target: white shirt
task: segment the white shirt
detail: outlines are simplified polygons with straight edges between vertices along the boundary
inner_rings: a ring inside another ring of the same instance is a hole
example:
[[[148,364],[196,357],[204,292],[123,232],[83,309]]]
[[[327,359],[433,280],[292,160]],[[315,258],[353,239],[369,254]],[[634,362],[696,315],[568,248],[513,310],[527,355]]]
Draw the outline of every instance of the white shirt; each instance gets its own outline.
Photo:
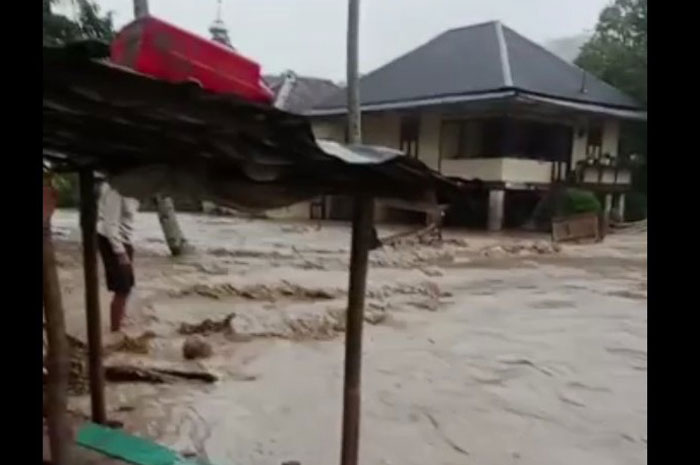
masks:
[[[102,186],[98,203],[98,211],[97,232],[109,240],[115,254],[120,254],[125,253],[125,249],[124,244],[131,244],[133,232],[133,226],[136,213],[138,211],[139,203],[137,199],[124,197],[105,182]]]

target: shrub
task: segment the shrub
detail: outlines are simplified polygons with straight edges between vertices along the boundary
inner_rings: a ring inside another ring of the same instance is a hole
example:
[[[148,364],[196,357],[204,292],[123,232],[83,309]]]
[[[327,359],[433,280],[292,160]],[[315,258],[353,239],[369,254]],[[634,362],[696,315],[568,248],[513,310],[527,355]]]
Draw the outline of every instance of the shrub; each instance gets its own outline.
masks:
[[[573,214],[593,212],[600,212],[602,209],[600,202],[594,193],[586,190],[572,188],[565,190],[563,206],[561,213],[565,216]]]
[[[532,221],[537,229],[543,231],[550,231],[552,218],[556,217],[589,212],[600,212],[602,208],[600,202],[594,193],[586,190],[571,188],[565,189],[554,189],[546,194],[544,196],[537,205],[532,215]]]

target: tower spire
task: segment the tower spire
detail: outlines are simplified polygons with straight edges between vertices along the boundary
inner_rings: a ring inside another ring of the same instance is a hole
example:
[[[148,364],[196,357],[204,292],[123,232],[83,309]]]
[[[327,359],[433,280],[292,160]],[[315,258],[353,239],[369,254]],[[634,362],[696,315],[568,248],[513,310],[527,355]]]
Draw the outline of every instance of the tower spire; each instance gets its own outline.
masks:
[[[215,19],[209,29],[211,35],[211,39],[224,45],[228,47],[233,48],[229,37],[228,30],[224,23],[222,19],[222,0],[217,0],[217,14]]]

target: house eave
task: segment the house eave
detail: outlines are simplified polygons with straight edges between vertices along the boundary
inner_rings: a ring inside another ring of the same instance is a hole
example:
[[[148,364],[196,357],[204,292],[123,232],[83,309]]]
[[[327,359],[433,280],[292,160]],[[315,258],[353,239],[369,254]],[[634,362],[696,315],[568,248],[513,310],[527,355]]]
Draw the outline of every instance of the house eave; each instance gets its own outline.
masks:
[[[593,103],[569,100],[535,94],[515,89],[471,94],[456,95],[390,102],[384,102],[365,104],[361,106],[361,112],[370,112],[409,109],[493,100],[500,100],[514,98],[523,103],[537,103],[549,105],[562,109],[581,112],[610,116],[620,119],[646,121],[648,112],[639,109],[616,107]],[[314,117],[345,115],[348,110],[344,107],[312,109],[304,114]]]
[[[473,94],[457,95],[416,99],[412,100],[378,103],[365,104],[361,105],[361,111],[365,112],[393,110],[424,107],[441,105],[508,98],[515,96],[516,92],[512,90]],[[306,113],[307,116],[333,116],[345,114],[348,108],[342,107],[335,107],[333,108],[325,108],[313,109]]]
[[[641,110],[629,108],[612,107],[593,103],[586,103],[560,99],[525,93],[518,95],[518,100],[527,103],[541,103],[575,111],[611,116],[620,119],[640,121],[647,121],[647,112]]]

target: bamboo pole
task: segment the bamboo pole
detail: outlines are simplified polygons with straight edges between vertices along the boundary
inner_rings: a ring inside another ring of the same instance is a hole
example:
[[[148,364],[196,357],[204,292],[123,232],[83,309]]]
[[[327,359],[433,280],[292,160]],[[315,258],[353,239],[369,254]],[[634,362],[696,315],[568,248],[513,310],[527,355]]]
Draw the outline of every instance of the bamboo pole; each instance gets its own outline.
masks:
[[[95,423],[106,424],[106,413],[104,389],[105,384],[102,351],[102,337],[97,255],[97,235],[96,231],[97,215],[97,202],[95,188],[95,178],[92,170],[87,169],[80,171],[80,220],[82,233],[85,301],[88,342],[88,358],[92,419]]]
[[[372,243],[374,204],[373,198],[363,195],[355,197],[353,215],[346,334],[341,459],[341,465],[357,465],[358,461],[361,400],[361,370],[364,305],[368,264],[368,256]],[[348,134],[350,144],[361,144],[361,120],[359,94],[358,59],[359,13],[359,0],[348,0],[347,68]]]
[[[48,345],[47,354],[48,375],[47,396],[48,429],[52,463],[56,465],[70,465],[70,455],[71,435],[67,412],[67,395],[69,371],[69,348],[65,328],[65,322],[57,273],[55,257],[50,228],[50,217],[53,210],[53,197],[49,187],[44,185],[43,257],[42,270],[43,292],[43,302]]]

